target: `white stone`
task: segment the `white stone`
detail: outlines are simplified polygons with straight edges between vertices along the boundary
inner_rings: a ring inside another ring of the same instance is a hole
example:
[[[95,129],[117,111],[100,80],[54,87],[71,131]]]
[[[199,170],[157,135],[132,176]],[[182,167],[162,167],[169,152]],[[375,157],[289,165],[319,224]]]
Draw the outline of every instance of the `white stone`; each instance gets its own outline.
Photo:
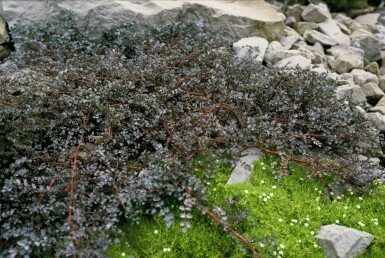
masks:
[[[324,46],[332,46],[337,45],[337,41],[333,38],[319,32],[315,30],[308,30],[306,31],[305,31],[304,35],[303,35],[306,41],[313,44],[317,42],[323,45]]]
[[[378,77],[375,75],[371,73],[361,69],[354,69],[350,72],[353,76],[354,82],[359,85],[362,86],[367,83],[372,82],[376,83],[377,85],[379,82]]]
[[[360,58],[363,62],[364,52],[362,49],[344,45],[336,45],[325,51],[331,55],[335,58],[337,59],[340,55],[355,55],[359,60]]]
[[[266,50],[269,43],[266,39],[259,37],[250,37],[248,38],[244,38],[238,41],[233,44],[233,49],[235,50],[236,54],[239,58],[250,58],[255,60],[258,62],[262,63],[263,61]]]
[[[315,236],[321,243],[324,251],[329,258],[352,258],[364,253],[366,247],[370,244],[373,239],[373,235],[366,232],[360,231],[352,228],[348,228],[343,226],[333,224],[331,225],[322,226],[319,233]]]
[[[300,40],[300,36],[292,35],[291,36],[287,36],[282,38],[280,41],[281,45],[286,49],[290,49],[294,43],[295,43]]]
[[[341,31],[336,22],[332,19],[326,19],[326,20],[318,24],[319,28],[320,31],[326,35],[331,36],[341,33]]]
[[[321,5],[309,4],[304,10],[302,14],[302,18],[306,21],[318,23],[323,21],[329,18],[331,18],[331,15],[327,7]]]
[[[227,185],[238,184],[246,182],[250,178],[252,169],[255,161],[261,158],[263,154],[259,149],[253,148],[251,148],[242,153],[242,156],[233,170],[227,182]]]
[[[278,52],[285,50],[285,48],[277,41],[272,41],[268,46],[266,51],[264,59],[267,64],[273,64],[277,61],[277,57],[276,56]]]
[[[379,17],[380,17],[380,13],[368,13],[370,14],[361,15],[355,18],[354,20],[359,23],[362,24],[374,26],[377,22]]]
[[[278,62],[275,65],[280,68],[294,69],[298,67],[304,70],[308,70],[311,69],[311,60],[305,57],[300,55],[296,55],[296,56],[289,57]]]

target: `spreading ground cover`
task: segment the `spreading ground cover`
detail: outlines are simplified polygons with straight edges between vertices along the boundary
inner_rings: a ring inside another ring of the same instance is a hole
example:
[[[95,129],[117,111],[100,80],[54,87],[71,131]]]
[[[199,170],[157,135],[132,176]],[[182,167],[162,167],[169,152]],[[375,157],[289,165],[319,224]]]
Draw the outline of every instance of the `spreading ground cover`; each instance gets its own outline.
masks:
[[[118,225],[127,220],[135,221],[156,214],[168,225],[179,225],[182,231],[189,231],[195,208],[211,207],[211,218],[231,213],[237,205],[220,202],[218,207],[211,206],[216,200],[209,190],[217,173],[205,164],[204,169],[196,164],[196,159],[213,151],[232,160],[238,158],[242,150],[254,147],[282,158],[277,177],[283,178],[289,174],[288,165],[291,161],[307,166],[310,177],[323,178],[333,175],[350,184],[370,186],[379,168],[367,161],[359,158],[361,154],[370,155],[379,151],[380,139],[377,130],[347,100],[335,98],[336,83],[325,75],[297,69],[288,71],[262,65],[250,60],[240,60],[234,54],[229,40],[204,30],[204,22],[168,25],[159,28],[142,28],[134,23],[107,30],[100,34],[95,33],[98,28],[78,29],[75,20],[69,17],[65,22],[16,26],[12,31],[19,50],[0,71],[0,248],[2,256],[53,256],[104,257],[106,247],[123,234]],[[227,216],[226,223],[232,226],[245,216],[241,209],[237,216]],[[252,250],[256,245],[243,238],[243,242]]]
[[[217,174],[210,183],[210,192],[207,203],[213,211],[217,207],[227,207],[227,213],[222,215],[222,219],[233,216],[239,219],[237,223],[230,223],[237,231],[248,237],[262,257],[325,257],[319,243],[315,237],[321,226],[329,224],[337,224],[368,232],[374,235],[372,243],[361,257],[383,257],[383,250],[385,246],[385,223],[382,212],[385,208],[385,186],[377,181],[374,189],[350,189],[340,195],[329,192],[328,187],[333,181],[332,177],[320,179],[306,177],[306,167],[290,163],[288,177],[277,180],[274,172],[279,164],[279,159],[267,156],[255,163],[251,180],[243,184],[228,186],[226,183],[232,168],[231,164],[222,163],[218,168]],[[142,220],[140,224],[127,222],[121,225],[124,235],[120,242],[109,247],[106,253],[113,257],[252,257],[243,244],[230,234],[220,225],[198,210],[195,210],[193,225],[185,235],[177,225],[168,228],[163,221],[155,216]]]

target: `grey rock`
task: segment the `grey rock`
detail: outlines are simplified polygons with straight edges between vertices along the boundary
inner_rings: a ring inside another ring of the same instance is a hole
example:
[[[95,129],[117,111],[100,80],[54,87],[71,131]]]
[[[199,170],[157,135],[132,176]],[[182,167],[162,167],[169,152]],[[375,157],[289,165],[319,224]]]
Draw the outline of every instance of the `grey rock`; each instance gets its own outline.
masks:
[[[376,106],[378,107],[379,106],[385,106],[385,97],[382,97],[379,101]]]
[[[276,61],[277,63],[278,58],[276,57],[278,53],[286,49],[277,41],[272,41],[268,46],[266,51],[264,59],[267,64],[274,64]]]
[[[311,60],[305,57],[300,55],[296,55],[296,56],[289,57],[278,62],[274,65],[280,68],[293,69],[297,68],[297,67],[302,69],[303,70],[309,70],[311,67]]]
[[[337,87],[336,94],[337,98],[348,98],[354,104],[362,104],[366,102],[366,97],[364,93],[359,85],[345,84],[347,85],[344,85]]]
[[[346,27],[350,27],[351,25],[354,21],[353,19],[345,15],[345,14],[340,13],[338,14],[334,17],[334,20],[346,26]]]
[[[367,99],[367,102],[372,105],[376,105],[381,98],[385,95],[383,91],[379,88],[377,84],[372,82],[369,82],[362,86],[362,89]]]
[[[259,37],[251,37],[247,38],[244,38],[238,41],[233,44],[233,49],[234,49],[237,56],[241,58],[250,58],[260,63],[262,63],[268,44],[269,44],[267,40],[263,38]]]
[[[361,15],[354,19],[355,21],[361,24],[373,26],[378,22],[378,19],[380,15],[380,13],[371,13],[367,14]]]
[[[368,109],[368,112],[377,112],[383,115],[385,115],[385,106],[381,105],[383,106],[376,106],[378,105],[375,106]]]
[[[299,36],[293,35],[284,37],[280,40],[280,44],[286,49],[290,49],[293,45],[295,43],[300,40],[300,36],[298,35]]]
[[[305,31],[304,35],[303,35],[306,41],[313,44],[317,42],[323,45],[324,46],[332,46],[337,45],[337,41],[333,38],[319,32],[315,30],[307,30],[309,31]]]
[[[310,22],[314,22],[317,23],[322,22],[327,19],[332,17],[329,11],[326,6],[321,5],[309,4],[310,5],[306,6],[301,16],[302,16],[303,20]]]
[[[338,45],[331,47],[332,48],[326,50],[327,54],[332,55],[333,57],[337,59],[339,56],[344,55],[353,55],[362,60],[363,62],[364,52],[362,49],[354,47],[343,45]]]
[[[369,62],[373,62],[377,61],[381,59],[380,44],[378,39],[373,36],[364,36],[357,39],[360,45],[360,48],[364,50],[364,56]]]
[[[361,59],[359,58],[355,55],[339,55],[337,59],[333,60],[334,59],[328,59],[328,62],[331,68],[335,71],[340,74],[347,73],[351,71],[356,68],[361,69],[362,69],[364,64],[362,57]]]
[[[318,29],[319,25],[317,23],[311,22],[296,22],[294,25],[294,29],[301,35],[303,36],[305,32],[305,31],[309,30],[313,30]]]
[[[366,232],[360,231],[352,228],[348,228],[343,226],[333,224],[331,225],[322,226],[319,233],[315,237],[321,242],[323,250],[329,258],[352,258],[364,253],[366,247],[370,244],[373,239],[373,235]]]
[[[367,83],[372,82],[376,83],[377,85],[379,82],[378,77],[375,75],[371,73],[361,69],[354,69],[350,72],[353,76],[354,82],[359,85],[362,86]]]
[[[238,184],[246,182],[250,178],[252,169],[254,162],[262,157],[263,153],[258,149],[254,148],[251,148],[242,153],[242,156],[233,170],[228,181],[227,180],[227,185]]]

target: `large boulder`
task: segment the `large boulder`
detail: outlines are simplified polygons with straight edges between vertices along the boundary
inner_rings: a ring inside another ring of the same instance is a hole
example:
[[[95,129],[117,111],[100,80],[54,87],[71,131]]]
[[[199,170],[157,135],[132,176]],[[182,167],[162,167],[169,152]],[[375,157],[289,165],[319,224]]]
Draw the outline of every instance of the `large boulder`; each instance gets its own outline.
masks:
[[[367,83],[372,82],[376,83],[377,85],[379,84],[379,80],[377,76],[371,73],[361,69],[354,69],[350,72],[353,76],[354,82],[359,85],[362,86]]]
[[[322,226],[320,232],[315,236],[321,243],[324,251],[329,258],[352,258],[364,253],[366,247],[370,244],[373,239],[373,235],[366,232],[360,231],[352,228],[348,228],[343,226],[333,224],[331,225]]]
[[[3,6],[6,19],[13,25],[18,17],[26,23],[42,22],[47,21],[66,21],[69,17],[73,17],[76,21],[79,28],[82,29],[93,26],[100,29],[100,34],[104,28],[126,23],[131,21],[135,21],[145,26],[157,24],[173,23],[177,21],[202,21],[207,29],[212,31],[224,33],[232,37],[236,40],[246,37],[257,36],[265,38],[269,41],[278,40],[282,37],[284,26],[280,16],[274,8],[263,0],[247,1],[238,0],[232,1],[220,0],[216,1],[190,0],[167,1],[149,0],[144,1],[132,0],[121,1],[117,0],[82,1],[65,0],[59,1],[54,0],[40,1],[20,1],[7,1],[3,2]]]

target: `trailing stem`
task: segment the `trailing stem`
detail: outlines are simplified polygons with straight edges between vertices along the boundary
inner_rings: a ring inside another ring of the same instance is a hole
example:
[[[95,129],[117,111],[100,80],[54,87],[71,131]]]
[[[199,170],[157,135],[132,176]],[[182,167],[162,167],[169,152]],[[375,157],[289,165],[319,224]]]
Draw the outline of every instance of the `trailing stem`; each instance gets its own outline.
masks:
[[[244,243],[249,249],[252,253],[254,258],[261,258],[260,254],[256,251],[248,240],[243,236],[233,229],[231,228],[222,220],[216,215],[207,208],[199,204],[196,204],[196,207],[200,209],[203,213],[207,214],[217,222],[224,227],[225,230],[233,234],[234,235]],[[187,186],[185,186],[185,190],[189,197],[192,198],[192,194],[190,190]]]

